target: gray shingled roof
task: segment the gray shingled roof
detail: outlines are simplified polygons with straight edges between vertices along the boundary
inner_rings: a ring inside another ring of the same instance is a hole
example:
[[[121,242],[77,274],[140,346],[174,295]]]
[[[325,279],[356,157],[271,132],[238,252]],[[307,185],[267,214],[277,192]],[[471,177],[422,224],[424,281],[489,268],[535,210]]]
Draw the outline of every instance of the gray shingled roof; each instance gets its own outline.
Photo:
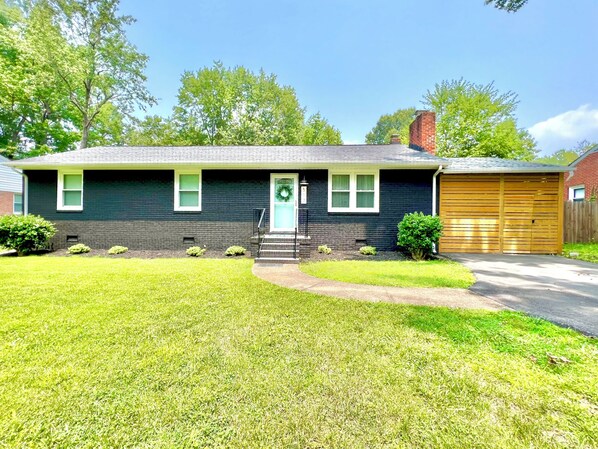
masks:
[[[554,165],[512,160],[495,158],[448,158],[448,166],[442,171],[445,173],[505,173],[528,172],[565,172],[570,170],[569,167]]]
[[[442,164],[445,173],[489,173],[512,172],[563,172],[571,169],[566,167],[494,158],[441,158],[398,144],[386,145],[293,146],[216,146],[162,147],[98,147],[47,155],[11,162],[11,166],[26,169],[49,169],[61,167],[97,168],[126,167],[154,168],[175,167],[197,164],[206,167],[239,168],[325,168],[342,165],[370,165],[378,167],[435,168]]]
[[[0,191],[7,192],[20,193],[22,190],[22,176],[19,172],[2,164],[10,161],[6,158],[0,155]]]
[[[200,164],[205,165],[238,167],[242,166],[271,168],[279,166],[296,168],[351,164],[423,167],[436,167],[445,160],[423,152],[411,149],[404,145],[341,145],[337,146],[235,146],[175,147],[97,147],[15,161],[9,165],[21,168],[47,168],[53,166],[66,166],[99,167],[123,165],[138,165],[147,166]]]

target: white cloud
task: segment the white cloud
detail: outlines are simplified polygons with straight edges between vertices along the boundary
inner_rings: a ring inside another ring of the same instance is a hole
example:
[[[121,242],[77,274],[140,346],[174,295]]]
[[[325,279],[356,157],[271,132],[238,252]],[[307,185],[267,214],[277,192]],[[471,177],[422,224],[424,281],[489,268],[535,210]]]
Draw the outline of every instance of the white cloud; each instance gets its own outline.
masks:
[[[529,131],[538,142],[538,147],[542,153],[550,153],[562,148],[570,148],[574,147],[576,143],[583,140],[594,141],[598,141],[598,109],[592,109],[590,105],[586,104],[581,106],[574,110],[567,111],[537,123],[530,127]]]

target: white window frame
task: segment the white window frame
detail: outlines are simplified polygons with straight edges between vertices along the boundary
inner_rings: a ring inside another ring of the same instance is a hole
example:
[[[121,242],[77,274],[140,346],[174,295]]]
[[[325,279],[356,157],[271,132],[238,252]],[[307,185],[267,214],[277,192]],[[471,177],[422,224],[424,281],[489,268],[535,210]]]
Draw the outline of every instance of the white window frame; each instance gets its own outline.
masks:
[[[585,200],[585,185],[577,185],[569,188],[569,200],[572,201],[576,201],[575,196],[574,198],[575,191],[583,188],[584,190],[584,197],[582,200],[578,200],[578,201],[582,201]]]
[[[57,210],[62,211],[82,211],[84,202],[84,174],[83,170],[58,170],[57,193]],[[81,206],[68,206],[63,204],[64,196],[63,197],[64,185],[64,175],[81,175]]]
[[[380,184],[379,183],[379,170],[363,169],[354,169],[348,170],[340,169],[328,170],[328,213],[379,213]],[[357,208],[357,175],[374,175],[374,207],[370,208]],[[332,179],[333,175],[349,175],[350,179],[349,194],[349,207],[345,208],[337,207],[332,207]]]
[[[23,194],[15,192],[14,194],[13,192],[13,214],[16,215],[22,215],[24,210]],[[16,211],[15,207],[17,203],[16,200],[17,195],[20,195],[21,197],[21,211],[19,212]]]
[[[187,169],[183,170],[175,170],[174,189],[174,211],[183,212],[197,212],[201,211],[202,201],[202,173],[201,169]],[[198,193],[198,206],[180,206],[180,197],[179,193],[180,175],[198,175],[199,180]]]

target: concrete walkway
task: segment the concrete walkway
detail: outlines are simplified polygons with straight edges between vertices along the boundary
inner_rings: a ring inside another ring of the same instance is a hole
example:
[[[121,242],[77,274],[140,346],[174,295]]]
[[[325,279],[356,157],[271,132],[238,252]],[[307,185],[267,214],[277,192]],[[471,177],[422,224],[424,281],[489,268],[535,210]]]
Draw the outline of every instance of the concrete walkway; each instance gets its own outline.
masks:
[[[495,311],[508,309],[505,306],[465,289],[441,288],[410,288],[375,286],[349,283],[318,278],[305,274],[294,264],[253,264],[253,274],[261,279],[280,286],[312,293],[343,298],[354,299],[376,302],[384,302],[428,306],[442,306],[454,308],[491,310]]]

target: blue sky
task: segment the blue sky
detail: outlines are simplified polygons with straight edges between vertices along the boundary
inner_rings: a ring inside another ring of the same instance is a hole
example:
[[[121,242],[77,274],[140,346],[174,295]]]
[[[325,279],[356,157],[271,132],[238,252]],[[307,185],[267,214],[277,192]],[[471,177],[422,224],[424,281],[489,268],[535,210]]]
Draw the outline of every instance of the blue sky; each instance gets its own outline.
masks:
[[[147,70],[149,89],[161,101],[149,113],[168,115],[175,102],[181,74],[186,70],[197,70],[219,59],[227,66],[242,65],[256,71],[261,68],[278,76],[279,82],[294,87],[301,103],[309,114],[319,111],[340,130],[346,143],[362,142],[380,115],[407,106],[421,107],[422,94],[444,79],[464,78],[475,83],[493,82],[501,91],[512,90],[519,95],[520,104],[517,111],[520,126],[530,129],[544,152],[572,145],[583,139],[598,141],[598,2],[594,0],[532,0],[517,14],[509,14],[484,5],[482,0],[265,0],[261,1],[199,0],[121,0],[121,11],[138,19],[128,32],[129,39],[151,58]]]

